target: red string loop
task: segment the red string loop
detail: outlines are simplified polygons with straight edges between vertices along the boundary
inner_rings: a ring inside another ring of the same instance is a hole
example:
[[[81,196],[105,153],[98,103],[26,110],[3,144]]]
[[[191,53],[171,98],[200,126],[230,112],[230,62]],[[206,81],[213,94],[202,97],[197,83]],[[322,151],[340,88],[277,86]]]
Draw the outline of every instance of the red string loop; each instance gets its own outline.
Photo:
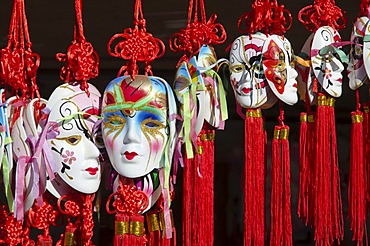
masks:
[[[160,39],[154,38],[152,34],[146,31],[146,21],[143,16],[141,0],[136,0],[135,4],[134,19],[134,28],[127,28],[121,33],[113,35],[109,41],[107,46],[108,50],[108,54],[114,57],[121,58],[127,61],[126,65],[122,66],[117,75],[117,76],[126,75],[130,75],[134,79],[139,72],[139,68],[136,62],[144,62],[145,66],[145,75],[152,75],[150,63],[155,60],[163,56],[165,52],[165,45]]]

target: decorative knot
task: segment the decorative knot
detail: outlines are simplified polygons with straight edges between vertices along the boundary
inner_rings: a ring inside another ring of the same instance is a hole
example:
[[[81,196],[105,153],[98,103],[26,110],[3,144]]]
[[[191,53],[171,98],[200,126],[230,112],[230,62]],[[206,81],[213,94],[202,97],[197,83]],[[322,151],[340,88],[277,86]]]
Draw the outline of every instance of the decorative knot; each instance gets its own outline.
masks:
[[[183,51],[185,54],[179,62],[179,64],[183,61],[187,61],[192,56],[198,53],[202,45],[214,45],[221,44],[225,41],[227,37],[226,32],[222,24],[216,22],[217,18],[217,14],[212,14],[207,22],[197,21],[188,24],[185,29],[182,29],[178,32],[171,35],[169,45],[170,49],[174,52],[178,52]]]
[[[58,53],[55,59],[66,64],[61,68],[60,73],[60,78],[67,83],[76,83],[76,82],[80,84],[80,88],[88,93],[88,86],[87,81],[97,77],[99,72],[99,57],[97,53],[94,49],[91,43],[86,41],[85,39],[79,39],[72,41],[72,44],[68,48],[66,54],[62,53]]]

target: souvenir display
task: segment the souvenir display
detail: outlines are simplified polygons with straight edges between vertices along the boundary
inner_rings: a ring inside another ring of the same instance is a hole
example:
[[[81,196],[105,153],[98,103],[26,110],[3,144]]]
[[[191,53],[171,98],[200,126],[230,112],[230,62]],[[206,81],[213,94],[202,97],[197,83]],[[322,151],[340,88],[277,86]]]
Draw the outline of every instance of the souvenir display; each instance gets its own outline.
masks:
[[[141,0],[136,0],[134,12],[134,28],[126,28],[123,33],[115,34],[108,43],[108,50],[110,55],[122,58],[127,61],[126,65],[122,66],[116,79],[112,80],[105,89],[102,106],[103,119],[102,128],[102,134],[106,150],[112,166],[117,173],[113,186],[113,192],[109,197],[107,203],[107,212],[115,215],[115,226],[114,245],[176,245],[176,236],[170,204],[174,194],[171,175],[171,168],[176,137],[176,103],[171,87],[164,79],[154,76],[151,69],[150,62],[162,56],[165,48],[163,42],[146,32],[145,20],[143,16]],[[145,62],[145,75],[140,75],[137,62]]]
[[[315,0],[313,5],[307,6],[300,11],[298,18],[309,31],[313,32],[306,44],[305,50],[309,51],[307,55],[310,60],[309,64],[310,70],[300,77],[310,79],[306,82],[306,111],[314,116],[313,129],[301,128],[307,130],[306,134],[301,132],[302,137],[314,129],[313,135],[302,142],[300,148],[305,149],[305,156],[301,156],[300,185],[300,199],[298,211],[300,217],[313,226],[315,233],[315,245],[331,244],[337,240],[338,244],[343,238],[343,226],[342,203],[340,188],[340,178],[339,173],[334,110],[335,97],[340,97],[342,90],[342,72],[344,68],[343,64],[346,60],[346,55],[339,49],[343,44],[337,30],[344,28],[346,24],[346,13],[336,6],[334,1],[327,1]],[[325,147],[329,151],[322,151]],[[309,148],[314,151],[307,151]]]
[[[182,241],[183,245],[208,245],[214,243],[214,149],[215,129],[224,129],[227,112],[226,97],[223,82],[217,72],[220,65],[225,59],[218,60],[212,45],[222,44],[226,39],[226,33],[223,26],[216,22],[217,18],[216,14],[212,14],[207,21],[204,0],[189,0],[187,26],[170,37],[170,47],[173,52],[184,52],[177,65],[177,71],[173,87],[180,105],[179,107],[181,122],[175,162],[179,161],[184,168],[183,183],[183,194]],[[185,156],[181,157],[181,148],[183,144],[185,148]]]

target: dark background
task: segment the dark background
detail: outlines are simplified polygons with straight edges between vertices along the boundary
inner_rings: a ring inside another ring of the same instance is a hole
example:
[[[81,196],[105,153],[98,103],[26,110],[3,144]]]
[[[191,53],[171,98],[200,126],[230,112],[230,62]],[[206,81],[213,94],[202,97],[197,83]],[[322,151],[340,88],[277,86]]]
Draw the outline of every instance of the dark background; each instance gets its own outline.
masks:
[[[226,123],[226,129],[216,133],[215,164],[215,245],[242,245],[243,218],[242,209],[243,194],[242,183],[244,140],[244,121],[236,115],[233,92],[229,91],[228,96],[229,119]],[[53,89],[63,82],[59,80],[59,70],[62,64],[56,61],[55,54],[59,52],[65,52],[73,38],[74,10],[74,1],[62,1],[39,0],[25,2],[33,51],[41,55],[41,64],[38,74],[38,83],[42,97],[48,98]],[[134,0],[105,0],[91,0],[83,2],[83,11],[85,34],[87,40],[91,42],[100,56],[100,74],[98,78],[90,81],[102,92],[109,81],[114,78],[124,61],[108,56],[106,45],[111,36],[133,26],[133,12]],[[171,52],[168,47],[169,36],[185,27],[187,20],[188,1],[160,0],[155,1],[143,0],[143,6],[144,16],[147,21],[147,30],[155,36],[165,42],[167,48],[164,57],[152,63],[154,75],[162,77],[171,83],[174,79],[176,63],[182,54]],[[344,75],[343,86],[343,94],[337,101],[336,108],[338,147],[342,184],[343,204],[343,211],[346,224],[345,239],[344,245],[350,245],[351,233],[348,228],[347,207],[347,192],[350,130],[350,111],[355,108],[355,93],[348,88],[348,78]],[[291,144],[292,200],[292,212],[294,245],[313,245],[312,236],[312,231],[299,220],[296,215],[298,182],[298,163],[299,113],[304,110],[303,103],[299,102],[295,106],[285,106],[286,122],[291,128],[290,140]],[[208,16],[212,13],[218,14],[218,22],[223,24],[228,35],[227,41],[223,44],[215,47],[219,58],[228,56],[224,49],[239,35],[237,28],[237,20],[245,12],[251,9],[252,1],[230,0],[206,1],[206,9]],[[298,10],[314,1],[305,1],[281,0],[280,3],[285,5],[291,12],[293,19],[293,26],[286,34],[297,54],[310,34],[297,19]],[[0,49],[6,46],[9,23],[12,5],[12,0],[0,1]],[[337,5],[346,11],[348,15],[347,29],[340,31],[343,40],[349,40],[351,26],[359,11],[359,1],[350,1],[337,1]],[[97,245],[105,245],[109,242],[112,231],[113,222],[112,218],[107,218],[96,224],[96,230],[94,240]],[[176,189],[177,193],[173,205],[177,227],[178,237],[181,238],[181,182],[178,182]],[[273,127],[277,122],[277,106],[262,113],[266,118],[266,128],[271,140]],[[362,95],[367,95],[367,88],[361,88]],[[269,204],[269,186],[267,186],[267,204]],[[269,179],[269,163],[266,175]],[[268,148],[268,156],[271,148],[269,141]],[[362,101],[367,100],[367,96],[363,96]],[[266,228],[270,227],[267,218]],[[267,205],[266,214],[270,211]]]

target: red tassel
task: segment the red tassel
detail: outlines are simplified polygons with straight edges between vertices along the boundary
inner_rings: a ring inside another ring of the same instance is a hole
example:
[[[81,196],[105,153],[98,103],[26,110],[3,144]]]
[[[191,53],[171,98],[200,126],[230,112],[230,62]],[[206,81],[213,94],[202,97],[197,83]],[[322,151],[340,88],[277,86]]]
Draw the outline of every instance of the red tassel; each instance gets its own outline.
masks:
[[[340,189],[340,181],[338,163],[336,137],[334,109],[334,99],[330,97],[326,98],[323,94],[319,94],[318,101],[316,123],[316,154],[313,178],[313,188],[315,189],[314,214],[313,220],[315,231],[315,239],[316,245],[329,245],[336,241],[339,243],[343,238],[343,226],[342,205]]]
[[[365,164],[364,162],[365,174],[365,182],[366,182],[365,186],[366,192],[367,206],[367,210],[369,210],[370,198],[370,130],[369,111],[369,107],[368,103],[364,103],[363,108],[364,113],[363,116],[363,141],[364,149],[363,147],[364,154],[364,158]]]
[[[126,216],[128,215],[117,214],[115,217],[115,227],[114,246],[139,246],[146,245],[147,242],[145,234],[144,223],[144,217],[141,215]]]
[[[272,161],[271,167],[272,171],[271,172],[271,219],[270,242],[271,246],[281,245],[282,238],[283,222],[282,218],[283,186],[282,168],[281,149],[281,145],[280,134],[281,126],[275,126],[273,139],[272,142],[272,158],[271,163]]]
[[[300,127],[299,150],[300,169],[299,178],[299,186],[298,209],[298,217],[304,220],[304,223],[307,224],[308,216],[308,191],[309,179],[308,166],[309,162],[308,161],[308,157],[309,153],[307,153],[308,144],[307,133],[308,135],[307,128],[307,113],[300,113]]]
[[[363,245],[364,234],[366,229],[366,195],[365,174],[363,144],[363,129],[362,125],[363,119],[363,115],[361,111],[356,111],[351,113],[352,122],[351,137],[350,160],[350,171],[348,193],[349,216],[350,222],[350,227],[353,232],[352,240],[357,242],[359,246]]]
[[[192,189],[194,188],[193,183],[194,175],[194,168],[193,159],[188,159],[185,152],[184,165],[183,186],[182,213],[182,241],[184,246],[192,246],[192,222],[194,222],[193,217],[192,211],[193,211],[192,207],[192,203],[194,199]]]
[[[263,125],[263,121],[260,109],[248,109],[246,114],[245,125],[245,166],[244,209],[244,246],[253,245],[264,245],[264,226],[265,222],[264,215],[265,178],[265,151],[266,137]]]
[[[171,213],[171,221],[173,233],[171,238],[166,238],[165,235],[165,227],[164,216],[162,207],[163,207],[161,203],[159,205],[157,201],[157,207],[160,208],[155,210],[157,211],[151,211],[146,214],[146,219],[149,235],[148,242],[147,246],[176,246],[176,233],[173,220],[172,211],[170,211]]]
[[[283,205],[282,211],[283,217],[283,231],[282,245],[289,246],[293,246],[292,239],[292,230],[291,211],[290,206],[291,208],[291,200],[290,177],[290,160],[289,137],[289,126],[282,126],[280,135],[281,143],[282,167],[282,175],[283,195],[282,199]]]
[[[200,246],[213,244],[214,240],[214,156],[214,138],[215,134],[214,130],[208,129],[208,124],[204,123],[203,128],[198,137],[198,152],[193,159],[185,159],[184,170],[183,212],[183,245],[195,245]]]
[[[281,245],[286,246],[292,246],[292,228],[290,204],[290,162],[289,139],[288,141],[289,133],[289,126],[275,126],[274,135],[272,142],[272,169],[271,173],[272,177],[271,182],[271,219],[270,242],[271,246]]]

